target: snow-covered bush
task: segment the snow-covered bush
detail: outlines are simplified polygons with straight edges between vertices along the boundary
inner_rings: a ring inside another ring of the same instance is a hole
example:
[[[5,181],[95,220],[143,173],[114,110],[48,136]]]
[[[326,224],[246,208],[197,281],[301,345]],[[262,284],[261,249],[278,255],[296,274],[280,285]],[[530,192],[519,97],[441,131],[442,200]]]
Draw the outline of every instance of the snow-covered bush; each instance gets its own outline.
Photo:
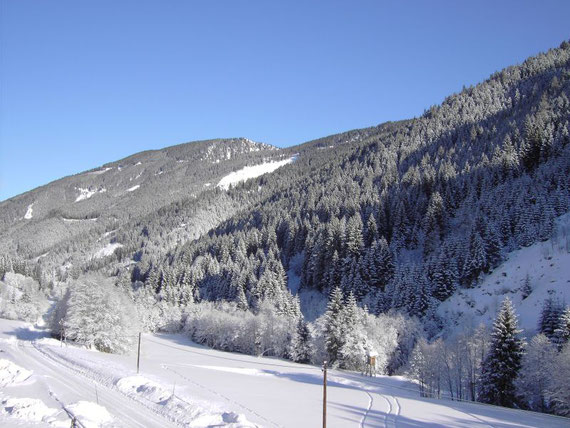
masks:
[[[398,313],[389,313],[376,316],[371,314],[366,310],[357,306],[351,293],[344,303],[342,293],[338,287],[331,294],[327,311],[314,322],[313,347],[314,351],[312,361],[319,365],[324,359],[334,366],[350,370],[362,371],[366,369],[368,355],[376,355],[376,372],[381,373],[392,373],[397,368],[406,363],[409,355],[416,341],[422,334],[419,321]]]
[[[554,361],[554,368],[551,373],[546,393],[546,396],[549,401],[554,413],[564,416],[570,416],[570,384],[568,380],[570,379],[570,342],[563,347],[561,351],[556,357]]]
[[[138,330],[138,323],[133,303],[120,288],[115,287],[111,280],[98,276],[88,276],[79,279],[69,285],[68,291],[59,303],[52,324],[56,331],[61,324],[65,338],[104,352],[125,353],[132,349]]]
[[[534,336],[528,345],[525,354],[522,359],[522,364],[519,376],[516,382],[517,390],[523,405],[531,410],[544,412],[548,410],[548,401],[546,397],[546,392],[548,388],[549,380],[555,367],[556,352],[556,348],[543,333]]]
[[[194,341],[216,349],[241,352],[252,355],[270,355],[284,357],[288,356],[288,348],[297,325],[297,318],[279,314],[273,306],[267,303],[262,303],[258,314],[239,309],[236,304],[224,302],[203,302],[199,304],[189,304],[184,315],[185,320],[183,329]]]
[[[0,282],[0,317],[21,320],[31,322],[36,322],[45,311],[48,305],[45,295],[41,292],[39,283],[33,279],[17,273],[7,272],[4,275],[4,280]]]

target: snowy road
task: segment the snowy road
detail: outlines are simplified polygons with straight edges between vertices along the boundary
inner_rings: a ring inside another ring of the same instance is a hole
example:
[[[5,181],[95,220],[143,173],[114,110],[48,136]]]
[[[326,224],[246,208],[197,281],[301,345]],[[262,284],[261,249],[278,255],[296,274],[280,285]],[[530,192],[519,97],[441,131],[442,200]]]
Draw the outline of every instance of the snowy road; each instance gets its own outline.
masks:
[[[9,384],[0,393],[0,397],[29,397],[42,400],[48,407],[62,409],[59,401],[66,406],[81,400],[100,403],[112,416],[114,421],[104,426],[147,427],[185,426],[270,427],[313,427],[322,425],[322,374],[320,368],[272,358],[260,358],[211,350],[192,343],[181,335],[143,335],[140,376],[136,375],[135,356],[111,355],[73,347],[60,347],[56,340],[42,338],[23,323],[0,320],[0,360],[6,359],[34,373],[26,382]],[[364,377],[359,374],[329,370],[327,413],[328,427],[395,428],[427,426],[464,427],[569,427],[570,420],[544,415],[475,404],[420,398],[416,388],[404,379],[396,377]],[[0,426],[29,426],[26,422],[15,418],[0,406]],[[69,426],[69,417],[62,411],[54,420],[45,420],[38,425]]]
[[[6,346],[2,343],[2,357],[6,357],[19,365],[34,372],[31,380],[37,385],[33,385],[34,392],[41,396],[47,392],[51,399],[46,404],[50,407],[60,408],[80,401],[97,402],[107,409],[114,417],[114,426],[149,427],[158,427],[175,426],[165,418],[153,412],[144,406],[117,391],[107,387],[75,372],[64,365],[50,358],[40,351],[33,340],[18,340],[15,346]]]

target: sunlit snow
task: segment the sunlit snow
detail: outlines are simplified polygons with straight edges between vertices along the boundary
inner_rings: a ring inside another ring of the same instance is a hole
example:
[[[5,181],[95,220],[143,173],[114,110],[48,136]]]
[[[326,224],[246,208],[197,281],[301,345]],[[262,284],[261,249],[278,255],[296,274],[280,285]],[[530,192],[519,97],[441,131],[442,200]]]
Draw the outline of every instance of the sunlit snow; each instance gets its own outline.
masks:
[[[264,163],[257,165],[244,167],[241,170],[235,171],[223,177],[217,185],[220,189],[228,190],[230,186],[267,173],[270,173],[281,167],[294,161],[297,156],[292,157],[281,161],[273,161]]]
[[[34,203],[32,203],[32,204],[28,206],[27,211],[24,217],[26,220],[32,219],[33,215],[33,207]]]
[[[76,199],[75,202],[77,202],[91,198],[91,197],[97,193],[102,193],[106,192],[106,191],[105,187],[99,190],[91,190],[91,188],[76,188],[77,191],[78,189],[80,193],[79,195]]]
[[[89,174],[94,175],[99,175],[104,173],[114,168],[110,167],[106,167],[108,168],[103,168],[105,169],[90,172]]]
[[[93,256],[95,258],[100,258],[112,255],[116,249],[122,247],[123,245],[119,243],[109,243],[104,247],[97,251]]]
[[[70,422],[64,411],[54,415],[52,409],[61,409],[58,397],[83,426],[127,426],[166,427],[175,426],[243,428],[248,427],[307,427],[322,426],[322,373],[320,367],[300,364],[275,358],[258,357],[211,350],[193,343],[182,335],[163,335],[142,334],[140,374],[136,374],[136,343],[129,355],[117,355],[93,351],[69,343],[66,347],[49,337],[49,332],[37,330],[23,322],[0,319],[0,343],[7,359],[33,373],[29,380],[17,385],[18,400],[8,396],[14,389],[5,388],[1,391],[0,426],[28,426],[43,422],[43,426],[69,426]],[[330,427],[430,426],[555,427],[568,426],[567,419],[532,412],[446,400],[420,398],[417,386],[403,378],[386,376],[368,377],[359,373],[329,369],[327,420]]]

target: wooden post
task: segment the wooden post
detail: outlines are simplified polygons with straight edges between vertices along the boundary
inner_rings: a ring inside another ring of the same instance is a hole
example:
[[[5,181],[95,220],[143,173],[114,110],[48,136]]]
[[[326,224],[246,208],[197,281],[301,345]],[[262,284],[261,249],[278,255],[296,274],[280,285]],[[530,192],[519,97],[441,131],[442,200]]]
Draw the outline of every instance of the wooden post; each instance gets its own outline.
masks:
[[[141,332],[139,332],[138,339],[138,344],[137,361],[137,374],[139,374],[140,360],[141,339]]]
[[[59,322],[60,328],[60,347],[64,346],[63,345],[63,335],[64,337],[63,328],[63,320],[62,318]]]
[[[327,391],[327,361],[323,361],[323,371],[324,375],[323,380],[323,428],[326,428],[326,411]]]

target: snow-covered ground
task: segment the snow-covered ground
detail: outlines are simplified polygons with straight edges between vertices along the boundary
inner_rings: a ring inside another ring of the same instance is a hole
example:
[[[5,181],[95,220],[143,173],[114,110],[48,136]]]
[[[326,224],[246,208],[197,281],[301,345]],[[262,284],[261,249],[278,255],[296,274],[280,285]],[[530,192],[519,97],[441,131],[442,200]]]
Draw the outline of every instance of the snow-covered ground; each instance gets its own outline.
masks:
[[[544,300],[550,297],[570,305],[570,213],[557,219],[555,235],[551,239],[510,253],[507,260],[486,277],[474,289],[461,289],[439,307],[439,313],[447,319],[455,320],[458,324],[476,325],[482,322],[488,324],[492,323],[505,296],[510,296],[519,317],[519,324],[529,336],[535,333]],[[527,274],[532,290],[531,294],[523,300],[522,290]]]
[[[93,258],[100,258],[112,255],[117,248],[121,248],[123,245],[119,243],[108,243],[106,246],[100,249],[93,254]]]
[[[86,426],[133,426],[156,427],[179,426],[202,427],[210,426],[241,427],[265,426],[288,427],[321,427],[322,409],[322,373],[319,367],[298,364],[274,358],[260,358],[211,350],[195,344],[181,335],[143,335],[140,372],[136,375],[136,355],[112,355],[72,346],[64,346],[24,322],[0,320],[0,360],[0,377],[6,384],[0,391],[0,426],[69,426],[71,416]],[[476,404],[420,398],[415,385],[400,377],[365,377],[360,374],[330,370],[328,378],[327,423],[329,427],[417,427],[421,426],[470,427],[569,427],[570,419]]]
[[[248,166],[224,176],[216,186],[224,190],[228,190],[230,186],[265,174],[270,173],[287,164],[294,162],[296,156],[280,161],[272,161],[252,166]]]

